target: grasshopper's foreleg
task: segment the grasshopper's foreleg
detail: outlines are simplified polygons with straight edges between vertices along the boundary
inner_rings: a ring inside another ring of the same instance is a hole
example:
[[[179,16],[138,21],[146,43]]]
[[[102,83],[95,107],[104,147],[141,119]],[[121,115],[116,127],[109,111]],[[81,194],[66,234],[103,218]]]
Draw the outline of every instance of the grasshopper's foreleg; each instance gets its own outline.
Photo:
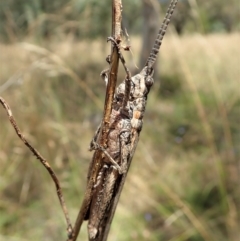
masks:
[[[118,170],[119,174],[123,174],[124,172],[121,166],[119,166],[119,165],[111,156],[107,151],[107,150],[100,145],[96,142],[92,140],[91,144],[92,146],[91,145],[92,150],[97,150],[97,149],[102,151],[108,158],[108,159],[114,167]]]

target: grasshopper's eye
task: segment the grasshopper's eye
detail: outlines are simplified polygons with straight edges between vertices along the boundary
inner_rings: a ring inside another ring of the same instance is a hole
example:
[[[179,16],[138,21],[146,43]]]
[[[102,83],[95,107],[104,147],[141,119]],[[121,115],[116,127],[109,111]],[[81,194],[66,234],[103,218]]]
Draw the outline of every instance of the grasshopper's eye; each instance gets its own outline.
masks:
[[[151,86],[153,85],[154,81],[154,80],[151,76],[147,76],[145,80],[145,82],[146,86],[152,87]]]

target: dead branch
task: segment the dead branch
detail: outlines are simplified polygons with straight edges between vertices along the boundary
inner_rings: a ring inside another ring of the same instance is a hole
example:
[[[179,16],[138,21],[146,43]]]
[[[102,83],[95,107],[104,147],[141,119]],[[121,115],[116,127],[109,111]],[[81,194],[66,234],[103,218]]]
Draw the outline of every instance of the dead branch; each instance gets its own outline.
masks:
[[[55,173],[48,162],[27,140],[22,133],[17,124],[14,118],[11,110],[10,107],[5,100],[1,97],[0,98],[0,102],[6,111],[10,122],[13,127],[14,128],[16,133],[20,139],[29,149],[33,154],[42,164],[47,170],[55,184],[57,194],[66,220],[68,233],[71,234],[72,232],[72,227],[69,216],[68,212],[63,195],[61,186],[59,181]]]

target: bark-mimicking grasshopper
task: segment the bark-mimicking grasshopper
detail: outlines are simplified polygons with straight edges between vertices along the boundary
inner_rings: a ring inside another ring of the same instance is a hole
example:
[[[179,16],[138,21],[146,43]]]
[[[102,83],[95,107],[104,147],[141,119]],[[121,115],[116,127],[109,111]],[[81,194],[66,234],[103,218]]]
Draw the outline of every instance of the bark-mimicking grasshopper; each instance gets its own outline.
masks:
[[[101,125],[96,133],[90,145],[90,150],[95,150],[92,161],[89,168],[87,188],[83,202],[74,227],[74,231],[67,241],[75,241],[84,220],[88,220],[89,241],[106,241],[110,227],[129,167],[138,142],[140,132],[142,128],[144,114],[147,101],[147,96],[154,82],[153,77],[153,67],[169,22],[178,1],[172,0],[166,14],[163,22],[160,28],[152,50],[145,66],[140,73],[130,78],[130,73],[126,67],[125,62],[118,46],[119,56],[127,73],[127,78],[118,87],[115,94],[113,107],[110,120],[110,127],[108,135],[107,147],[105,148],[98,144]],[[95,161],[99,156],[101,151],[101,164]],[[94,163],[97,163],[98,167],[93,167]],[[106,73],[104,72],[106,82]]]

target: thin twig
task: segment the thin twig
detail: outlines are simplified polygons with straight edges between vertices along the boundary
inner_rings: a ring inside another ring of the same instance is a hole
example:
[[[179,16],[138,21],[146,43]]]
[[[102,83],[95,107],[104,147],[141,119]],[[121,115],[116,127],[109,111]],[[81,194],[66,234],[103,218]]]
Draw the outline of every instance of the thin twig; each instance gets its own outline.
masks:
[[[0,98],[0,102],[6,111],[10,122],[13,127],[15,130],[17,135],[30,150],[37,159],[40,160],[40,161],[47,170],[55,184],[56,189],[59,200],[65,217],[67,225],[67,229],[69,236],[72,232],[72,227],[69,216],[68,211],[66,206],[65,201],[63,197],[62,189],[60,185],[60,183],[55,173],[45,158],[41,156],[41,155],[26,139],[19,128],[14,118],[11,110],[10,107],[5,100],[1,97]]]
[[[108,80],[109,80],[107,84],[105,101],[102,128],[100,143],[101,146],[106,147],[107,138],[109,129],[110,117],[112,109],[114,95],[116,87],[118,71],[119,61],[119,57],[117,45],[116,46],[113,42],[112,45],[112,49],[110,59],[110,66]],[[121,0],[112,0],[112,38],[118,43],[120,43],[121,39],[121,23],[122,17],[121,13],[122,9],[122,5]]]
[[[123,111],[126,108],[128,100],[129,100],[130,90],[131,73],[127,66],[126,67],[126,62],[121,52],[121,47],[114,38],[110,37],[109,36],[108,41],[112,41],[112,42],[117,48],[119,59],[120,59],[125,71],[127,75],[125,79],[125,92],[123,102],[123,106],[122,104]]]

